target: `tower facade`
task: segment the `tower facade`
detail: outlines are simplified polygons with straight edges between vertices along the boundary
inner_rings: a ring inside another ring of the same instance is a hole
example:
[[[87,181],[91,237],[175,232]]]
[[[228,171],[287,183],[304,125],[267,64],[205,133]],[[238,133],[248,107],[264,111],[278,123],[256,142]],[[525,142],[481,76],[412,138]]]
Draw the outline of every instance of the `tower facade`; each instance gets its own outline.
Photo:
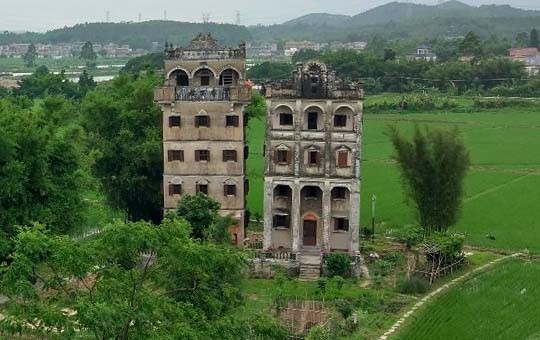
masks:
[[[324,253],[338,251],[355,254],[359,249],[360,197],[362,118],[362,90],[358,84],[346,84],[320,62],[308,62],[303,65],[299,64],[291,79],[285,82],[272,84],[265,88],[268,109],[265,148],[266,164],[264,198],[264,249],[269,252],[279,250],[289,251],[295,255]]]
[[[163,87],[156,90],[155,99],[162,109],[164,165],[163,187],[164,197],[164,211],[174,210],[183,196],[204,193],[221,204],[221,215],[231,215],[238,224],[230,229],[236,244],[242,244],[244,239],[246,183],[245,159],[247,158],[244,109],[251,99],[251,90],[245,83],[245,45],[241,44],[238,48],[226,48],[219,46],[218,42],[209,35],[199,34],[186,48],[175,48],[167,45],[165,53],[165,81]]]

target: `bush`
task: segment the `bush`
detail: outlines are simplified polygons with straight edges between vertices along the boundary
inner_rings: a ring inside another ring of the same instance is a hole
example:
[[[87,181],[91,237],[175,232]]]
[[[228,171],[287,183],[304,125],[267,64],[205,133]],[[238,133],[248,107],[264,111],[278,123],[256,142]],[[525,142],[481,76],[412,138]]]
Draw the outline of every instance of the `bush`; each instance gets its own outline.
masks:
[[[345,319],[349,318],[352,314],[354,310],[354,303],[348,300],[340,299],[336,301],[336,309],[344,319]]]
[[[398,287],[399,292],[403,294],[423,294],[427,292],[429,288],[429,284],[424,278],[417,276],[412,276],[408,279],[404,279],[399,282]]]
[[[423,232],[422,228],[414,226],[406,226],[396,231],[396,236],[399,241],[405,244],[408,249],[410,249],[422,241],[423,237]]]
[[[326,260],[326,264],[328,272],[328,276],[332,278],[332,277],[337,276],[345,277],[350,276],[350,266],[351,260],[349,255],[338,253],[332,253],[327,256]]]

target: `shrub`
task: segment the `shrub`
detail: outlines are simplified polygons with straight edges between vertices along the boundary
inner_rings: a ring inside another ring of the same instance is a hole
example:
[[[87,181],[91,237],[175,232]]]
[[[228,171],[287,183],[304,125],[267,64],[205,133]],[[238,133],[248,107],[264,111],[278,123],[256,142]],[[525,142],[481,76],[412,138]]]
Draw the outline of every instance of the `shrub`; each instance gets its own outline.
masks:
[[[308,334],[306,338],[306,340],[329,340],[333,338],[328,329],[320,325],[319,325],[312,327]]]
[[[345,283],[345,279],[343,277],[339,276],[335,276],[333,279],[333,280],[335,284],[337,289],[340,290],[342,289]]]
[[[349,255],[338,253],[332,253],[327,256],[326,261],[327,268],[329,277],[339,276],[344,277],[350,276],[350,266],[351,260]]]
[[[398,287],[399,292],[403,294],[423,294],[428,291],[429,287],[429,283],[423,278],[418,276],[412,276],[408,279],[405,278],[399,282]]]
[[[349,318],[352,314],[354,310],[354,303],[348,300],[340,299],[335,302],[336,308],[336,309],[344,319],[345,319]]]
[[[396,232],[396,236],[400,242],[404,243],[409,250],[423,240],[423,232],[422,228],[415,226],[405,226]]]

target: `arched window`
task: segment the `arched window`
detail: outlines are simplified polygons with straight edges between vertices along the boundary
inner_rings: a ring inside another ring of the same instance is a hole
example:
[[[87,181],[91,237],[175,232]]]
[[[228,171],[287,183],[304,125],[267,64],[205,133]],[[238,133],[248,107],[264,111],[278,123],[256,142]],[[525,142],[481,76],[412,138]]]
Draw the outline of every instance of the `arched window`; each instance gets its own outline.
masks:
[[[236,86],[238,83],[239,77],[240,79],[238,72],[232,69],[226,69],[220,74],[219,85],[222,86]]]
[[[170,80],[174,81],[175,85],[178,86],[189,86],[189,77],[187,73],[183,70],[176,70],[172,72],[170,76]]]
[[[281,145],[274,149],[274,163],[278,165],[289,165],[291,161],[291,152],[288,147],[284,145]]]

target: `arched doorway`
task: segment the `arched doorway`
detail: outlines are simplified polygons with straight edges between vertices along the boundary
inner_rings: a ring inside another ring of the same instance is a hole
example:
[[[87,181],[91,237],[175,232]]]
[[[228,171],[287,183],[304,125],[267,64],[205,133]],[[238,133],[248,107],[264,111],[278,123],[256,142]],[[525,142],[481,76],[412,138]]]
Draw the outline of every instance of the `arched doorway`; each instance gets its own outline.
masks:
[[[187,73],[185,71],[181,70],[176,70],[170,74],[170,80],[174,81],[176,86],[189,86],[189,77]]]

